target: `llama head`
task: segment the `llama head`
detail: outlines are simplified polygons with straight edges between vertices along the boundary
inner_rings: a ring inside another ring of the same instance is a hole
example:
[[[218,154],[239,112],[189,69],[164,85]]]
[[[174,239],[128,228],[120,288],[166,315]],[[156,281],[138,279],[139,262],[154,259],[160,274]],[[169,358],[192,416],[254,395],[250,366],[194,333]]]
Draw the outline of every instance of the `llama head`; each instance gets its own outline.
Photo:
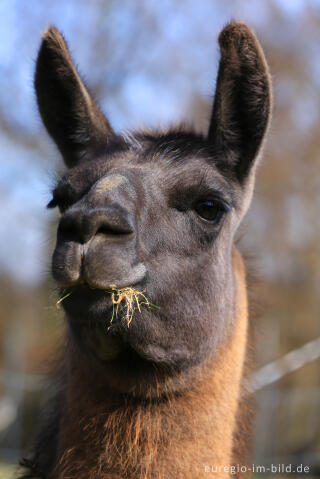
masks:
[[[49,207],[59,207],[61,213],[52,265],[53,276],[61,288],[72,293],[62,302],[75,343],[81,346],[79,352],[99,364],[119,388],[136,388],[139,382],[151,380],[161,370],[167,375],[177,371],[186,371],[203,361],[214,352],[232,325],[236,289],[232,266],[232,247],[235,232],[250,203],[257,160],[269,121],[271,100],[270,83],[267,65],[261,48],[253,33],[242,23],[232,22],[224,28],[219,37],[221,55],[215,96],[208,135],[203,136],[179,128],[163,132],[143,132],[117,135],[92,98],[71,60],[63,36],[52,26],[44,35],[37,61],[35,83],[39,110],[45,126],[61,152],[68,170],[55,187]],[[144,292],[147,299],[156,306],[139,311],[136,307],[129,327],[122,319],[111,317],[114,308],[109,290],[129,286]]]

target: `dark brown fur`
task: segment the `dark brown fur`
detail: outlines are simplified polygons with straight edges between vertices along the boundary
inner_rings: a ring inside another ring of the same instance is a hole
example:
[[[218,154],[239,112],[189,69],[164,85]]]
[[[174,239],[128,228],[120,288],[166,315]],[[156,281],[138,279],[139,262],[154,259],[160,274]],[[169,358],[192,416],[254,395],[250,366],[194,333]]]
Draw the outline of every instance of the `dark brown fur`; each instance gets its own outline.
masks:
[[[73,65],[61,34],[52,26],[44,36],[37,62],[35,84],[40,112],[46,128],[57,144],[69,169],[56,186],[49,207],[59,206],[61,214],[52,266],[53,275],[60,287],[70,289],[71,295],[63,301],[68,323],[68,341],[63,357],[62,383],[53,411],[44,425],[33,460],[24,462],[29,469],[24,478],[44,477],[48,479],[191,478],[207,477],[205,466],[229,466],[240,459],[239,438],[244,431],[236,430],[236,418],[242,415],[238,406],[246,345],[247,323],[247,306],[245,273],[241,257],[234,245],[234,234],[251,201],[256,163],[269,120],[271,97],[268,69],[260,46],[253,33],[243,23],[231,22],[220,34],[221,57],[215,98],[209,132],[206,137],[182,129],[117,135],[96,105]],[[105,291],[112,286],[123,287],[129,285],[146,291],[146,296],[160,308],[134,313],[130,326],[118,319],[111,323],[112,303]],[[223,469],[218,477],[228,475]]]

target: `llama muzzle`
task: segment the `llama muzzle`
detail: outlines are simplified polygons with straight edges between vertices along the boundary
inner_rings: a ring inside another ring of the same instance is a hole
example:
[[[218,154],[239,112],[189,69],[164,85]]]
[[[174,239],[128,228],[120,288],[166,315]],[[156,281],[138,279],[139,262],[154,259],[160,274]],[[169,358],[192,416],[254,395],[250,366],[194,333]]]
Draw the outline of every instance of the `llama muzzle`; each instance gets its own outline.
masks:
[[[90,191],[86,194],[73,206],[63,213],[59,223],[56,246],[52,262],[52,270],[54,278],[61,287],[68,288],[85,284],[91,288],[106,290],[112,286],[120,287],[131,286],[142,281],[146,273],[146,268],[138,258],[137,249],[138,240],[135,219],[135,188],[125,175],[114,174],[105,176],[91,187]]]

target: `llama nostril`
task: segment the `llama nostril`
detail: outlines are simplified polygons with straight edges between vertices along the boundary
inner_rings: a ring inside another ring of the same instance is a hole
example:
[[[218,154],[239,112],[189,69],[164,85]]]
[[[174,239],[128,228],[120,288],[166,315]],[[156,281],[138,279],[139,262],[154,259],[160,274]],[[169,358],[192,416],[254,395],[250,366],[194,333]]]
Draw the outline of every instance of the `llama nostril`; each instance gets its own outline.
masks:
[[[89,221],[87,217],[81,212],[75,212],[69,213],[62,217],[58,229],[58,236],[63,242],[67,242],[72,241],[78,243],[84,244],[90,240],[95,233],[95,228],[93,223]]]
[[[72,219],[68,217],[66,217],[61,219],[58,229],[58,233],[59,237],[66,241],[79,241],[79,225]]]
[[[96,232],[96,235],[100,234],[104,235],[108,235],[117,234],[109,227],[105,225],[101,225]]]
[[[59,238],[63,241],[72,241],[84,244],[91,240],[95,235],[101,235],[110,238],[131,236],[134,232],[133,222],[130,215],[124,213],[120,214],[113,211],[103,210],[94,210],[86,214],[78,211],[70,212],[61,218],[58,230]]]

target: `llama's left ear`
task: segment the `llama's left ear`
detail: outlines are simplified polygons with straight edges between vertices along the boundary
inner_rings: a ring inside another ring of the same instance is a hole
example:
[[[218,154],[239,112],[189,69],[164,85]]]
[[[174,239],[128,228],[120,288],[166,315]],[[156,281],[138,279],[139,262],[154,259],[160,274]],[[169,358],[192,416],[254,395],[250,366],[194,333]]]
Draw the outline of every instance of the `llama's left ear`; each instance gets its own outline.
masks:
[[[270,77],[267,64],[261,47],[253,32],[244,24],[239,22],[231,22],[220,33],[219,40],[221,55],[215,97],[209,130],[208,139],[217,153],[219,167],[219,157],[221,161],[221,168],[228,171],[236,177],[240,183],[244,182],[250,171],[258,154],[269,123],[272,99]]]
[[[40,114],[48,132],[56,143],[62,155],[67,166],[72,167],[83,159],[91,158],[101,153],[105,150],[108,140],[114,133],[109,123],[91,96],[72,61],[65,41],[60,32],[55,27],[51,27],[44,33],[37,60],[35,78],[35,87]]]

